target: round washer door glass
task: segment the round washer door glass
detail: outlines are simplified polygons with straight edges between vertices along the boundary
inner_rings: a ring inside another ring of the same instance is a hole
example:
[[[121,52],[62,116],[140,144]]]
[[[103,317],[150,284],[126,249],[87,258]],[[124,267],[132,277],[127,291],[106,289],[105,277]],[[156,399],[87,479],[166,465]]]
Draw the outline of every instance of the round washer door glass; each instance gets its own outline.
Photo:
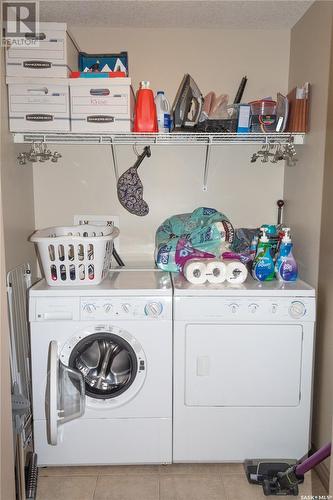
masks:
[[[92,398],[103,399],[107,399],[116,397],[125,392],[132,384],[137,376],[138,368],[137,356],[129,343],[124,339],[112,333],[106,332],[98,332],[85,337],[76,344],[71,353],[69,359],[69,366],[79,371],[83,374],[85,382],[86,394]]]

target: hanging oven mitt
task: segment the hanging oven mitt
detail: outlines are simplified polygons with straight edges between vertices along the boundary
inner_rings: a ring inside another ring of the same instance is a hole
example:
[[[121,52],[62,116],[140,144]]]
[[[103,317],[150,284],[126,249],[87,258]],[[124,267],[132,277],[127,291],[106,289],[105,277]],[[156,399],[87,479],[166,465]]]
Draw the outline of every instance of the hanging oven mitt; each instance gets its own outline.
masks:
[[[134,165],[124,172],[120,177],[117,184],[117,192],[119,201],[123,207],[131,213],[138,216],[146,216],[149,212],[149,206],[143,199],[143,185],[139,176],[137,170],[145,157],[150,157],[151,155],[150,147],[146,146],[142,154],[138,156],[137,160]]]

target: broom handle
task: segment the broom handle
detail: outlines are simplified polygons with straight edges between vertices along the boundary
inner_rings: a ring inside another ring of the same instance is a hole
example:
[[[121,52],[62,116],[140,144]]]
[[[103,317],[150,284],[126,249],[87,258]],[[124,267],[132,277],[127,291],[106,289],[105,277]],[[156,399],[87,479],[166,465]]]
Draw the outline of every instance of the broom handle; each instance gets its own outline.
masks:
[[[330,456],[331,452],[331,443],[327,443],[326,445],[322,447],[316,452],[308,458],[306,459],[300,464],[296,466],[295,472],[297,476],[303,475],[308,471],[317,465],[325,459]]]
[[[278,200],[277,202],[278,210],[278,214],[277,225],[280,225],[282,222],[282,212],[284,205],[284,200]]]

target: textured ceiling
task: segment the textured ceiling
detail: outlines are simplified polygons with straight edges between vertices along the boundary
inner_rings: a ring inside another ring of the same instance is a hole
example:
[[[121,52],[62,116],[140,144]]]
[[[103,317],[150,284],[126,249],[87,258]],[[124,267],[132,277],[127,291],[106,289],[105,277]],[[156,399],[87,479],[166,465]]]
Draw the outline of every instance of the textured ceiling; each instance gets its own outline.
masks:
[[[236,29],[287,29],[292,27],[303,15],[313,2],[312,0],[201,0],[46,0],[40,0],[40,17],[42,21],[66,22],[70,26],[81,26],[134,27],[171,28],[213,28]]]

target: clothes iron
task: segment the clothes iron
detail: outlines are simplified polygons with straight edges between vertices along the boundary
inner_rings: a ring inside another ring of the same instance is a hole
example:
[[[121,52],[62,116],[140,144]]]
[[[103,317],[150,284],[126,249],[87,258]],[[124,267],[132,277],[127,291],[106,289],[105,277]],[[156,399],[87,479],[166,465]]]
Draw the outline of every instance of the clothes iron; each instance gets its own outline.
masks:
[[[176,95],[172,108],[172,112],[174,123],[174,130],[192,130],[197,124],[201,113],[203,102],[203,97],[197,85],[193,79],[189,74],[185,74]]]

